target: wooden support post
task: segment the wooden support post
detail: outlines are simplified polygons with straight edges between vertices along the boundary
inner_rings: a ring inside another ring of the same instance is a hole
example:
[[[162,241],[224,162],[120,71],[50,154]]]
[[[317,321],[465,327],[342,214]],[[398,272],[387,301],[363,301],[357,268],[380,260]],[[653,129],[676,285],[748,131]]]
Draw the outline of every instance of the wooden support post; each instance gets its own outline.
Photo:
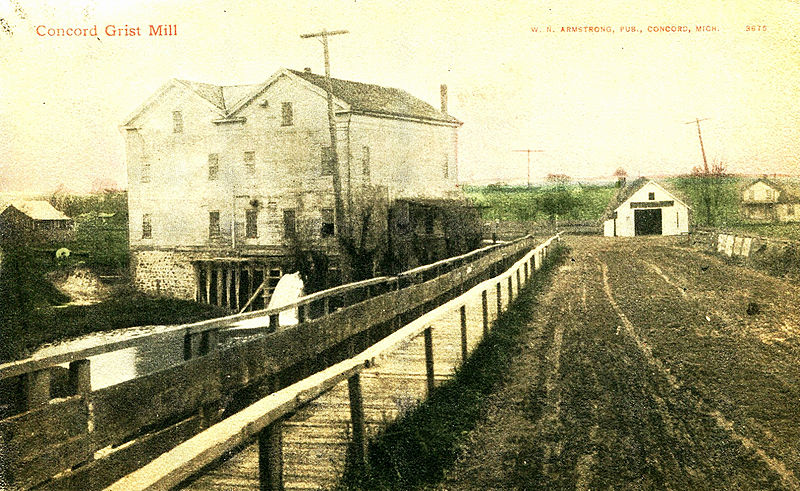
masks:
[[[304,323],[307,318],[308,304],[299,304],[298,307],[297,315],[298,319],[298,323]]]
[[[69,365],[69,384],[74,394],[84,396],[91,392],[91,384],[90,363],[90,359],[72,361]]]
[[[462,305],[460,309],[461,341],[462,363],[465,362],[468,356],[467,327],[466,310],[466,306]]]
[[[235,303],[237,313],[240,309],[241,289],[241,264],[237,264],[235,272],[235,294],[236,298]]]
[[[425,360],[426,364],[427,386],[428,395],[430,395],[435,387],[434,370],[433,339],[432,341],[432,327],[428,327],[424,331]]]
[[[211,274],[212,270],[210,261],[206,265],[206,297],[205,299],[207,304],[211,304],[211,299],[210,295],[211,291]]]
[[[228,310],[232,310],[233,304],[231,301],[232,281],[232,269],[226,267],[225,270],[226,295],[225,300],[225,305]]]
[[[510,306],[511,303],[513,299],[513,284],[512,277],[513,276],[509,275],[507,280],[508,284],[508,305]]]
[[[202,338],[200,333],[195,333],[187,332],[184,337],[184,360],[188,360],[194,358],[200,354],[200,349]]]
[[[324,298],[324,315],[328,315],[330,312],[330,298],[331,297],[327,296],[325,297]]]
[[[483,328],[484,336],[489,330],[489,322],[488,299],[488,291],[483,289],[482,294],[482,314]]]
[[[26,410],[31,410],[48,403],[50,399],[51,373],[49,369],[43,369],[27,373],[25,379]]]
[[[363,404],[362,388],[360,378],[360,374],[356,373],[348,379],[348,384],[353,443],[352,449],[353,461],[356,465],[361,466],[366,465],[367,461],[367,440],[365,428],[365,418]]]
[[[195,293],[194,298],[195,302],[200,302],[202,294],[202,288],[200,276],[200,264],[194,264],[193,270],[194,268],[195,289]]]
[[[222,307],[222,296],[223,282],[222,278],[223,270],[222,268],[216,268],[216,304],[218,307]]]
[[[219,340],[219,330],[215,329],[213,330],[205,331],[201,333],[200,339],[199,354],[204,355],[208,354],[213,351],[217,349]]]
[[[248,291],[247,298],[250,299],[252,298],[254,293],[253,289],[254,285],[254,268],[249,263],[247,267],[248,277]]]
[[[502,282],[500,279],[497,283],[496,287],[496,291],[497,313],[497,317],[499,317],[502,311],[502,294],[501,290],[502,286]]]
[[[269,315],[269,323],[270,329],[272,329],[276,331],[279,329],[280,325],[279,317],[279,313],[274,313]]]
[[[520,273],[520,269],[518,267],[515,272],[516,279],[517,285],[517,289],[518,295],[522,288]]]
[[[527,283],[529,279],[529,269],[528,262],[527,260],[524,264],[524,274],[525,282]]]
[[[261,491],[280,491],[284,490],[283,475],[282,432],[282,421],[279,419],[269,425],[260,432],[258,436],[258,443],[259,479]]]

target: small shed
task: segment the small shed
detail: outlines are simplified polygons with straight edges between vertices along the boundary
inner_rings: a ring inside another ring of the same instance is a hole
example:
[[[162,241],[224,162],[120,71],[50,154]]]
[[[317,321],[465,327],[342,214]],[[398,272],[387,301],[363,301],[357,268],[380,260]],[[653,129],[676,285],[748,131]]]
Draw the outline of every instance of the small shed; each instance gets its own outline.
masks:
[[[7,238],[14,236],[20,237],[24,236],[28,239],[57,240],[66,240],[72,237],[73,223],[72,219],[52,206],[47,200],[21,200],[13,202],[6,206],[0,214],[0,236]]]
[[[675,235],[689,232],[689,220],[691,207],[662,185],[653,180],[645,178],[639,178],[622,187],[607,208],[604,216],[603,229],[605,236]]]

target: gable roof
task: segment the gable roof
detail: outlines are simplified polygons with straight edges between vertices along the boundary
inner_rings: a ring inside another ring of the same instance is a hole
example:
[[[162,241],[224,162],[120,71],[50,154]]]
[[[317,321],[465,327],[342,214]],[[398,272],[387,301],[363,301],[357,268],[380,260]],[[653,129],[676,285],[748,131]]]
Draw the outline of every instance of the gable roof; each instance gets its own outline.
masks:
[[[746,190],[758,183],[761,182],[779,191],[778,203],[796,203],[800,202],[800,187],[795,182],[787,181],[778,182],[775,180],[768,179],[767,177],[762,177],[749,184],[744,188]]]
[[[48,201],[42,200],[23,200],[19,201],[14,201],[5,208],[13,207],[31,218],[35,220],[70,220],[70,218],[62,212],[54,208]]]
[[[434,108],[429,104],[400,89],[364,83],[331,78],[332,91],[333,95],[350,105],[353,112],[368,113],[374,113],[393,116],[401,116],[452,123],[461,124],[459,120]],[[327,90],[326,77],[306,71],[288,70],[293,74],[322,89]]]
[[[440,111],[429,104],[400,89],[346,80],[331,78],[333,96],[345,109],[356,113],[410,118],[459,125],[464,124],[456,118]],[[299,79],[309,84],[316,91],[322,95],[328,90],[325,76],[306,71],[287,69],[280,69],[264,83],[256,84],[223,86],[180,79],[172,79],[131,114],[122,126],[127,127],[154,103],[164,93],[171,87],[182,87],[188,89],[218,110],[222,120],[235,120],[234,116],[251,101],[262,93],[281,76],[287,75],[296,81]]]
[[[679,193],[673,189],[666,189],[670,187],[660,183],[655,180],[644,177],[640,177],[632,181],[626,183],[626,185],[619,189],[615,196],[610,201],[605,210],[603,216],[604,220],[612,217],[615,211],[638,191],[651,182],[673,197],[677,201],[689,208],[691,208],[684,200],[679,197]]]

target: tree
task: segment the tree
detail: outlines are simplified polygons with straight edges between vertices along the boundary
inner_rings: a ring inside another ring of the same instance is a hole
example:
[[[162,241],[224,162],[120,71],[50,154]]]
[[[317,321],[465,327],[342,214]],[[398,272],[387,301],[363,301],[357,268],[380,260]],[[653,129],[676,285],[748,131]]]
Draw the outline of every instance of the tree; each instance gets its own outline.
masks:
[[[613,176],[617,178],[617,187],[622,187],[624,184],[627,178],[628,174],[623,167],[618,167],[615,171],[613,175]]]
[[[577,201],[570,191],[563,186],[560,186],[552,190],[546,191],[538,197],[537,207],[543,212],[552,220],[560,216],[564,216],[570,213],[577,205]]]
[[[702,210],[699,219],[706,225],[712,226],[716,224],[721,210],[721,202],[725,193],[724,184],[724,179],[727,175],[725,162],[715,159],[710,169],[706,167],[695,166],[692,171],[692,177],[699,182],[698,192]]]

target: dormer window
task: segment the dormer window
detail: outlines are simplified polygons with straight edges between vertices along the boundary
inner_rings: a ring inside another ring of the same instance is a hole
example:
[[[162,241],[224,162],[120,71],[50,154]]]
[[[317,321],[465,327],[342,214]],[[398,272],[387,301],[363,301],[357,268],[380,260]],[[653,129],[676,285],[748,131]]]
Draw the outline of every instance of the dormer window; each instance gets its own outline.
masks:
[[[183,133],[183,120],[181,111],[173,111],[173,133]]]

